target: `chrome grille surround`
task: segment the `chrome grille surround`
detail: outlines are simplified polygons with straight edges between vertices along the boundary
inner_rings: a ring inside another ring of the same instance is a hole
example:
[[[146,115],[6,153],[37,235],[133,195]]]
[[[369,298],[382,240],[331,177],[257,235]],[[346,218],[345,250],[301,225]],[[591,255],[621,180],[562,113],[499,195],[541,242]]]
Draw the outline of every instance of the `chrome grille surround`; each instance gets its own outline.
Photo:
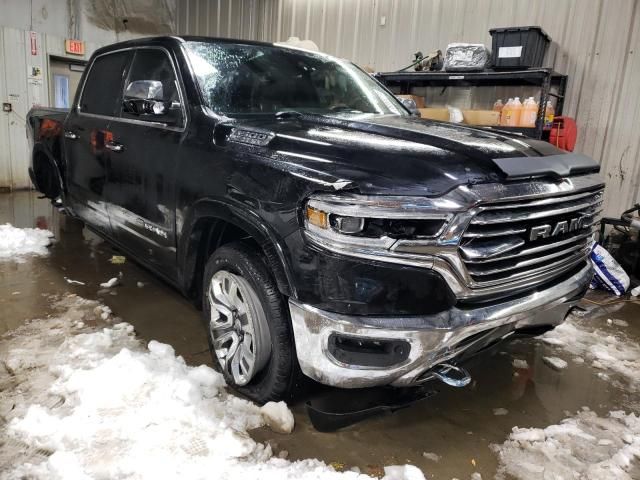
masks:
[[[461,239],[459,250],[468,275],[469,287],[476,289],[514,282],[528,278],[547,278],[559,275],[583,262],[589,253],[593,239],[593,228],[602,210],[603,188],[596,186],[584,192],[539,199],[510,201],[505,199],[498,202],[484,203],[479,206],[478,211],[471,219]]]

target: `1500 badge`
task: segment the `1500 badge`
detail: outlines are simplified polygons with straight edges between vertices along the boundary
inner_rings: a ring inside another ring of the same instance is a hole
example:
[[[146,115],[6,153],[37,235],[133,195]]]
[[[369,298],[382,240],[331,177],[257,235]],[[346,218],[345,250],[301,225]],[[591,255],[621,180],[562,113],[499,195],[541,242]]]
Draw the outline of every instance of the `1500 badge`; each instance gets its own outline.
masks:
[[[154,233],[157,235],[166,239],[168,237],[167,232],[152,224],[143,221],[143,225],[145,229]]]

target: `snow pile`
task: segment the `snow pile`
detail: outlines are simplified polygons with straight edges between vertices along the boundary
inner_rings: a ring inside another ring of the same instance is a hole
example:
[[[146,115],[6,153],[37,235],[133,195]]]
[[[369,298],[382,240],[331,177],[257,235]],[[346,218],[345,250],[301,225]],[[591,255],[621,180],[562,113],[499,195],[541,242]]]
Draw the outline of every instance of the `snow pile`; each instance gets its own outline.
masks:
[[[585,325],[583,320],[570,317],[565,322],[543,336],[542,341],[548,344],[558,347],[574,356],[574,362],[581,363],[580,359],[599,369],[608,370],[616,374],[625,381],[627,385],[635,390],[640,388],[640,346],[635,342],[629,339],[624,333],[607,331]]]
[[[246,432],[261,425],[266,411],[286,428],[293,425],[291,413],[283,404],[274,404],[264,409],[227,393],[222,375],[205,366],[191,367],[168,345],[151,341],[146,349],[136,340],[132,326],[115,320],[108,308],[76,296],[68,296],[55,305],[59,313],[50,318],[33,321],[4,337],[0,345],[0,414],[8,420],[0,426],[0,438],[8,439],[0,452],[0,469],[3,479],[173,478],[278,479],[369,479],[355,472],[339,473],[318,460],[289,461],[273,457],[270,446],[254,442]],[[391,470],[393,479],[425,480],[418,469],[399,467]]]
[[[566,361],[558,357],[553,357],[545,356],[543,357],[542,357],[544,362],[546,363],[551,367],[557,370],[565,369],[568,365]]]
[[[45,255],[49,252],[46,247],[50,245],[53,233],[47,230],[28,228],[23,229],[14,227],[8,223],[0,226],[0,260],[5,260],[12,259],[18,261],[24,261],[23,257],[30,254],[41,255]]]
[[[118,285],[119,283],[119,279],[118,277],[114,277],[112,278],[106,282],[100,284],[100,287],[103,288],[112,288]]]
[[[294,418],[292,413],[287,407],[285,402],[281,401],[279,402],[267,402],[261,409],[261,413],[265,424],[274,432],[287,434],[292,432],[294,427]]]
[[[441,458],[441,456],[435,453],[431,452],[423,452],[422,456],[428,460],[435,462],[439,462]]]
[[[420,469],[412,465],[405,465],[401,466],[390,466],[384,467],[385,476],[384,476],[383,480],[424,480],[425,478]]]
[[[587,478],[593,480],[628,479],[635,478],[640,471],[640,418],[633,413],[629,414],[620,411],[610,412],[607,417],[601,417],[586,408],[575,416],[565,419],[558,425],[553,425],[543,429],[514,427],[507,441],[500,445],[491,445],[499,458],[497,479],[512,478],[520,480],[541,479],[560,479]]]
[[[513,367],[517,369],[527,369],[529,366],[527,361],[523,359],[519,359],[515,358],[512,362]]]

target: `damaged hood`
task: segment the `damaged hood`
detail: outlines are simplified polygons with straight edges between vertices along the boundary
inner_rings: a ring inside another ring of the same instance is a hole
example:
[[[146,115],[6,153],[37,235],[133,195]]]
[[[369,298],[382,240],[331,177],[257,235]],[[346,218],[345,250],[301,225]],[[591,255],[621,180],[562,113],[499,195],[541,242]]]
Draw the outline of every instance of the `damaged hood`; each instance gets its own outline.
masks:
[[[285,119],[279,119],[274,116],[255,116],[249,119],[236,119],[230,140],[242,142],[245,137],[250,138],[253,132],[258,132],[264,140],[259,147],[265,150],[263,154],[280,163],[297,175],[319,183],[341,188],[349,183],[363,194],[381,194],[438,196],[460,185],[505,181],[505,175],[493,159],[521,157],[540,157],[564,153],[546,142],[509,135],[503,132],[469,127],[405,116],[389,115],[339,115],[331,116],[302,114]]]

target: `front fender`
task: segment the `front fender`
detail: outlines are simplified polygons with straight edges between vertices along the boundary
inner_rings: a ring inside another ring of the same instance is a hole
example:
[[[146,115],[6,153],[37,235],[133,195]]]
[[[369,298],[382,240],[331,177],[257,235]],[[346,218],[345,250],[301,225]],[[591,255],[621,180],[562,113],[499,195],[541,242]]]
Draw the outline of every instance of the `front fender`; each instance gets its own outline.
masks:
[[[281,293],[287,296],[295,295],[295,289],[286,253],[287,248],[283,238],[259,216],[255,209],[248,208],[246,204],[236,205],[233,201],[226,199],[209,199],[199,200],[186,210],[178,210],[177,219],[177,252],[179,281],[185,292],[189,292],[193,287],[201,246],[206,239],[202,237],[202,225],[219,220],[227,222],[247,232],[261,247]]]

